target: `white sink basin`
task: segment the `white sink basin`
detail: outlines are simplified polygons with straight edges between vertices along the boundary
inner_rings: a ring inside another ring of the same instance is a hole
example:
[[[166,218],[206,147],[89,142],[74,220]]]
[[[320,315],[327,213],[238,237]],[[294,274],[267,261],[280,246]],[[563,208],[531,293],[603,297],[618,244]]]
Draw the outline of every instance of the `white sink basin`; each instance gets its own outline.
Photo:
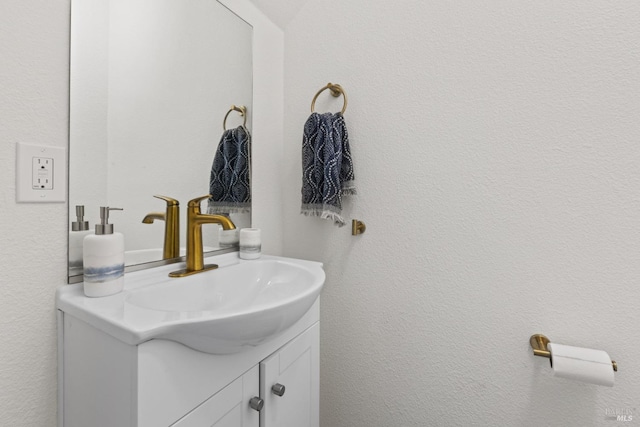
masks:
[[[167,278],[167,272],[178,269],[178,264],[127,274],[125,278],[125,291],[112,296],[92,299],[84,297],[81,284],[62,287],[58,291],[58,308],[80,318],[129,344],[135,345],[151,339],[165,339],[175,341],[197,350],[215,354],[235,353],[273,338],[293,325],[311,308],[321,291],[325,277],[321,263],[285,258],[264,256],[258,260],[239,260],[236,252],[209,258],[205,262],[220,264],[218,269],[182,278]]]

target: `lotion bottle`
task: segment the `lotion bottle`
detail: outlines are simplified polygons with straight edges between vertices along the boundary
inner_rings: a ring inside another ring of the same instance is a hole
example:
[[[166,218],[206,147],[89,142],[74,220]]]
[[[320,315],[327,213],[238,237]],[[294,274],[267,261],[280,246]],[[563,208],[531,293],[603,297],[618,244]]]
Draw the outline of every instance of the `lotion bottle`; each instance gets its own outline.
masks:
[[[89,297],[101,297],[111,295],[122,291],[124,284],[124,238],[122,234],[114,231],[113,224],[108,224],[109,210],[123,210],[120,208],[100,207],[101,223],[95,225],[95,234],[85,236],[83,243],[84,291],[85,295]]]
[[[75,206],[77,220],[71,223],[71,230],[69,233],[69,267],[72,271],[76,271],[80,274],[82,273],[83,263],[83,241],[86,236],[92,232],[89,229],[89,222],[84,220],[84,205],[77,205]]]

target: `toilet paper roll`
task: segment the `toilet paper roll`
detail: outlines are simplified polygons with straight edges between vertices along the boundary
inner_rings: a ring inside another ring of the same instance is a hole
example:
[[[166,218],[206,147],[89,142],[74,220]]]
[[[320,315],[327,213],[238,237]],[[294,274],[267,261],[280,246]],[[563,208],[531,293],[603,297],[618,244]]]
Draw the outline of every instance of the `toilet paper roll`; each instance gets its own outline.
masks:
[[[548,348],[551,353],[551,360],[554,376],[595,384],[612,387],[614,383],[614,374],[611,359],[605,351],[593,349],[576,347],[561,344],[549,343]]]

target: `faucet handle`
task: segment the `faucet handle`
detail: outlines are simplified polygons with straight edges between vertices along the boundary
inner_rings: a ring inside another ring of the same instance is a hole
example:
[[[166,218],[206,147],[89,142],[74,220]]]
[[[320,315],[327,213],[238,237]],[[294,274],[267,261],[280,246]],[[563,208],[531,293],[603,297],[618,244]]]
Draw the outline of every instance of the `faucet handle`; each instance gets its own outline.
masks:
[[[154,195],[153,197],[160,199],[161,199],[167,202],[167,206],[179,206],[179,201],[175,199],[166,196],[158,195]]]
[[[198,197],[189,201],[187,206],[191,209],[195,209],[199,212],[201,200],[202,201],[206,199],[208,199],[212,196],[210,194],[206,194],[208,195]]]

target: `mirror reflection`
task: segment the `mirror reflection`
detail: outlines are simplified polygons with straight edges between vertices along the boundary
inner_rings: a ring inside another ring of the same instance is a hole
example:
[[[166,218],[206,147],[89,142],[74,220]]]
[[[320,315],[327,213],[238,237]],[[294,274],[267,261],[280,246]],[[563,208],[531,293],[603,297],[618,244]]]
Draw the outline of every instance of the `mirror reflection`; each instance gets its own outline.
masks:
[[[184,254],[187,202],[211,192],[211,183],[214,155],[224,140],[223,121],[227,130],[250,139],[252,103],[252,27],[215,0],[74,0],[72,4],[70,106],[69,212],[70,230],[70,277],[81,275],[81,244],[83,236],[92,232],[99,221],[100,206],[124,208],[109,218],[115,230],[125,234],[125,265],[130,266]],[[222,249],[233,237],[225,236],[217,225],[208,225],[202,229],[204,246],[209,251]],[[250,227],[250,202],[244,200],[241,208],[226,210],[238,228]],[[204,201],[201,211],[223,212]],[[168,243],[166,236],[177,229],[179,236]],[[76,206],[83,206],[84,216],[79,222]],[[174,208],[179,202],[179,213]]]

